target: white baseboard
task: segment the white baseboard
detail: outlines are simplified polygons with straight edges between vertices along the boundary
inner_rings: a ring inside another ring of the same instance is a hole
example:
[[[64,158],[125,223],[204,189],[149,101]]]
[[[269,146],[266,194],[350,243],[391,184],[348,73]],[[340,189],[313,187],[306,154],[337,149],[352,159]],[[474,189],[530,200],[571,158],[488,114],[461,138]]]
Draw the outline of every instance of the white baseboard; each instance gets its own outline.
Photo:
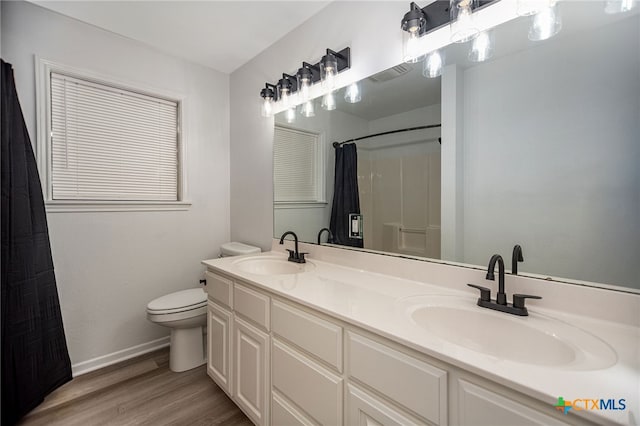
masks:
[[[73,378],[107,366],[132,358],[169,346],[171,337],[167,336],[162,338],[148,342],[125,349],[78,363],[72,365],[72,372]]]

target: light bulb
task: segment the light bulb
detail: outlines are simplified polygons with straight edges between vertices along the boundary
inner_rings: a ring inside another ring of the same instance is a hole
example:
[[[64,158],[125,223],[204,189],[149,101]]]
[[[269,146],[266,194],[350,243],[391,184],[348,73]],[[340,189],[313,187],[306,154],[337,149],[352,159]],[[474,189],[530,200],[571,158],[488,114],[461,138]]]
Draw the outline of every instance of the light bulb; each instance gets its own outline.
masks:
[[[356,103],[360,101],[361,100],[361,96],[359,88],[359,83],[355,82],[350,85],[347,88],[345,92],[345,101],[349,103]]]
[[[289,123],[293,123],[295,120],[295,112],[294,108],[290,108],[286,110],[285,114],[285,118],[288,124]]]
[[[418,27],[413,27],[407,31],[403,31],[403,58],[404,62],[409,63],[415,63],[425,58],[421,48],[421,40]]]
[[[474,62],[481,62],[487,60],[493,56],[494,48],[494,39],[492,30],[482,32],[473,40],[471,48],[468,55],[469,59]]]
[[[301,108],[301,114],[305,117],[315,117],[314,104],[312,100],[309,100],[303,104]]]
[[[280,94],[280,98],[279,100],[281,101],[284,108],[288,108],[290,104],[290,100],[289,89],[287,88],[282,88]]]
[[[300,90],[299,92],[301,101],[306,102],[310,97],[310,80],[307,78],[302,78],[304,79],[300,79]]]
[[[633,9],[637,4],[637,0],[608,0],[605,9],[605,13],[609,14],[624,13],[629,11]]]
[[[326,110],[328,111],[335,110],[336,108],[336,102],[335,97],[333,92],[329,92],[323,96],[321,107]]]
[[[477,2],[477,0],[450,0],[450,17],[451,41],[455,43],[460,43],[468,41],[477,36],[479,32],[473,16],[473,9]]]
[[[533,41],[540,41],[548,39],[557,34],[562,29],[562,21],[556,5],[554,5],[543,9],[533,16],[532,24],[529,31],[528,38]]]
[[[262,116],[266,118],[271,117],[273,113],[272,102],[272,98],[265,98],[262,104],[261,112]]]
[[[438,49],[428,54],[425,61],[423,68],[423,76],[429,78],[434,78],[440,76],[442,72],[443,60],[442,55]]]

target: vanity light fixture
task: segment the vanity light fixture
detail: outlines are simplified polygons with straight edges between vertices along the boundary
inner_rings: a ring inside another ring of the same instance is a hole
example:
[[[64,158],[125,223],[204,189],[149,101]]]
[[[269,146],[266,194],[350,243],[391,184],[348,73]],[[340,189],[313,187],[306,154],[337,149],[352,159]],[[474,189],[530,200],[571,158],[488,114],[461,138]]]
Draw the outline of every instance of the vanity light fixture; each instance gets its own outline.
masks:
[[[451,41],[455,43],[462,43],[473,39],[480,33],[474,21],[473,12],[478,6],[478,0],[450,0],[450,17]]]
[[[306,116],[314,116],[313,104],[308,103],[311,93],[312,84],[322,80],[323,90],[328,94],[326,105],[328,109],[335,109],[335,98],[332,92],[335,90],[337,74],[351,67],[350,48],[347,47],[337,52],[326,48],[326,53],[318,63],[312,64],[303,61],[303,66],[299,68],[295,76],[284,73],[276,85],[266,83],[266,88],[261,90],[260,94],[263,99],[262,112],[263,117],[272,117],[274,102],[281,102],[284,111],[300,103],[302,104],[301,113]],[[326,101],[323,97],[323,108]]]
[[[549,5],[541,10],[532,17],[532,21],[528,35],[528,38],[533,41],[540,41],[548,39],[557,34],[562,29],[562,20],[555,0],[550,0]]]
[[[437,77],[441,75],[444,62],[443,54],[439,50],[435,50],[427,55],[423,66],[423,76],[429,78],[433,78]]]
[[[310,89],[313,83],[319,79],[319,66],[310,64],[306,62],[303,62],[303,67],[298,70],[297,77],[298,86],[300,94],[300,100],[304,102],[308,101],[310,97]]]
[[[261,110],[261,115],[264,117],[271,117],[273,114],[273,103],[275,99],[277,88],[276,86],[268,83],[266,83],[265,88],[261,90],[260,94],[263,99],[263,102]]]
[[[289,107],[292,94],[296,91],[297,87],[297,80],[293,77],[287,74],[283,73],[282,76],[277,85],[278,91],[278,100],[282,101],[284,106]]]
[[[605,13],[610,14],[624,13],[632,10],[637,4],[637,0],[608,0],[605,7]]]
[[[344,98],[346,102],[351,103],[355,103],[360,102],[361,98],[360,86],[358,82],[354,82],[346,88]]]
[[[409,63],[415,63],[425,58],[424,55],[421,51],[420,44],[420,37],[425,33],[426,20],[426,16],[422,9],[413,1],[410,5],[410,10],[404,16],[401,22],[401,27],[403,31],[403,61]]]
[[[452,42],[464,42],[472,39],[478,34],[479,30],[474,23],[473,14],[475,10],[500,0],[437,0],[421,9],[415,2],[410,2],[410,10],[402,17],[401,26],[403,33],[403,60],[410,63],[414,63],[426,58],[425,53],[429,50],[422,40],[423,36],[447,24],[451,24]]]
[[[493,56],[494,50],[494,34],[493,30],[487,30],[480,33],[477,37],[473,39],[471,48],[470,48],[468,56],[469,60],[473,62],[482,62],[489,59]]]

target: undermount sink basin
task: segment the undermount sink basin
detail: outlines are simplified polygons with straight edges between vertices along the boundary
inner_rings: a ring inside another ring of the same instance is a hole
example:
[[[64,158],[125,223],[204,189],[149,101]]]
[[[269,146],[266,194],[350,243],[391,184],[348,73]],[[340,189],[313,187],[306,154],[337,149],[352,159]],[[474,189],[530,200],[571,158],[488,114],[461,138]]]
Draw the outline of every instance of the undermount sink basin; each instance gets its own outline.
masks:
[[[402,302],[410,320],[438,338],[453,344],[496,358],[526,364],[577,370],[589,370],[606,368],[616,363],[617,357],[613,349],[601,339],[577,327],[544,315],[533,313],[526,317],[519,317],[476,306],[476,299],[451,296],[418,296],[406,299]]]
[[[244,258],[233,262],[234,265],[244,272],[259,275],[284,275],[301,273],[313,268],[313,265],[309,262],[302,264],[291,262],[284,258],[278,257],[255,256],[253,257]]]

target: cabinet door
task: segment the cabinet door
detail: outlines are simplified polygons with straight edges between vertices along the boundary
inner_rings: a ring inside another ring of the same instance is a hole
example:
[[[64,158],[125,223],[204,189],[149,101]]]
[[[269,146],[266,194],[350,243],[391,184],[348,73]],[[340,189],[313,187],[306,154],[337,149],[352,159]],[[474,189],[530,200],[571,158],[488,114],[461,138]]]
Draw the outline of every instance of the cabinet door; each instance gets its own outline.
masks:
[[[269,380],[268,368],[269,364],[269,339],[268,335],[236,316],[234,323],[234,387],[234,399],[239,406],[256,425],[267,425],[269,416],[268,410]]]
[[[568,425],[554,418],[478,385],[462,380],[458,380],[458,416],[460,425],[486,425],[490,426],[531,425]],[[549,411],[553,411],[553,407],[549,405]]]
[[[352,426],[399,426],[424,425],[423,421],[417,419],[410,414],[403,411],[396,407],[384,402],[352,384],[348,384],[347,389],[347,401],[346,424]]]
[[[232,315],[230,312],[209,301],[208,306],[207,348],[208,354],[207,373],[228,395],[232,396],[231,353],[231,346],[232,342],[231,337]]]

